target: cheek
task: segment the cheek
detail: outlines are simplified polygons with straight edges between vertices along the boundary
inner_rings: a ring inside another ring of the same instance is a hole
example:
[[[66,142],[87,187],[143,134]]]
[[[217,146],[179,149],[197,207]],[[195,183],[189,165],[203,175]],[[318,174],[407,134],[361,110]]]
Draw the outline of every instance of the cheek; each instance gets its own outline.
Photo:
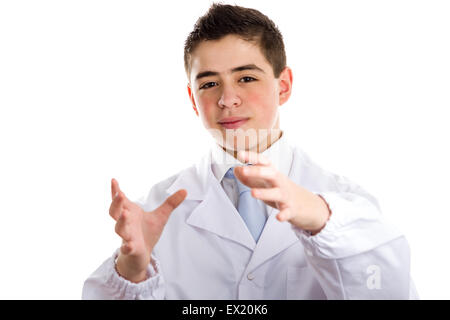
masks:
[[[257,118],[261,125],[271,125],[274,120],[276,116],[277,110],[277,101],[275,95],[270,94],[270,92],[273,92],[273,88],[265,88],[262,90],[251,92],[247,95],[247,100],[252,107],[254,116]],[[265,94],[261,94],[262,91]]]
[[[202,96],[198,97],[197,102],[198,110],[203,121],[206,124],[210,123],[211,121],[215,123],[215,114],[217,111],[215,99],[211,97],[205,96]]]

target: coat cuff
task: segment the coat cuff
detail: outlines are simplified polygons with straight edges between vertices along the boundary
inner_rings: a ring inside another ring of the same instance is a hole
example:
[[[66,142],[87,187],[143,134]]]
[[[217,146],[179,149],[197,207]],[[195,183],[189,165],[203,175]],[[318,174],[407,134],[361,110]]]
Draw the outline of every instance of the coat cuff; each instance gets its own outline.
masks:
[[[160,270],[160,263],[152,253],[150,265],[147,268],[147,279],[141,282],[137,283],[132,282],[119,275],[116,269],[116,262],[120,249],[117,249],[107,263],[107,274],[106,285],[117,290],[119,298],[132,300],[141,299],[156,299],[157,297],[156,291],[163,286],[163,282]]]
[[[385,220],[378,209],[371,201],[364,197],[353,193],[322,192],[318,193],[327,203],[332,213],[324,228],[318,233],[314,235],[306,231],[291,225],[293,230],[304,246],[306,254],[310,256],[316,256],[327,259],[337,259],[346,257],[368,251],[386,242],[395,239],[403,234]]]

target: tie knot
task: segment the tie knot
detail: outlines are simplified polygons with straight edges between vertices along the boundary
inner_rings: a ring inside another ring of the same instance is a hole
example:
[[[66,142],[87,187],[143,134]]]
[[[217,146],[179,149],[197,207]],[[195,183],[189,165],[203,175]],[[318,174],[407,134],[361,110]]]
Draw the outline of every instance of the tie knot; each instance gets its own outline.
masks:
[[[232,167],[225,173],[225,177],[228,178],[234,179],[236,180],[239,193],[240,194],[241,194],[246,191],[250,191],[250,188],[247,186],[241,183],[235,176],[233,171],[234,169],[234,167]]]
[[[225,177],[228,178],[235,179],[234,172],[233,173],[234,167],[232,167],[225,173]]]

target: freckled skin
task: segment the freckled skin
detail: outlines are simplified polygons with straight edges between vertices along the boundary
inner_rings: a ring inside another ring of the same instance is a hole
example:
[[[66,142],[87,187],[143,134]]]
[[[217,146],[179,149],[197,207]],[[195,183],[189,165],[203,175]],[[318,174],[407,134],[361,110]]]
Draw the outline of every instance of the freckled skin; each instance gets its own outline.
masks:
[[[207,41],[200,43],[193,53],[191,61],[191,71],[189,76],[188,93],[193,106],[206,129],[218,129],[224,138],[227,130],[217,122],[221,119],[227,117],[248,117],[249,119],[240,129],[244,130],[253,129],[260,133],[260,129],[265,129],[268,134],[271,129],[280,129],[278,107],[286,102],[290,96],[292,83],[292,70],[286,66],[278,78],[274,77],[272,66],[267,61],[256,43],[248,42],[234,35],[229,35],[219,40]],[[269,137],[275,141],[279,138],[266,135],[260,135],[257,140],[252,140],[245,150],[255,150]],[[253,64],[262,69],[263,72],[256,70],[245,70],[233,73],[230,69],[249,64]],[[209,76],[198,80],[194,79],[197,74],[205,71],[211,71],[218,72],[218,75]],[[235,150],[241,149],[234,144],[231,148]],[[259,152],[264,151],[260,147]],[[208,87],[203,87],[206,83]]]

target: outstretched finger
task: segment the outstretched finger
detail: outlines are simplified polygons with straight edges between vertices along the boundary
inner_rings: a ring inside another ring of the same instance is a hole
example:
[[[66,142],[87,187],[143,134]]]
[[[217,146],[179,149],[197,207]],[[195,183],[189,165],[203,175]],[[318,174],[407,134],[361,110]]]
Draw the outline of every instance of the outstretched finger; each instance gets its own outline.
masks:
[[[127,255],[131,254],[133,250],[133,243],[131,241],[127,241],[123,240],[122,245],[120,249],[122,254]]]
[[[282,185],[283,181],[282,176],[276,168],[272,166],[260,166],[250,166],[236,167],[234,170],[235,176],[243,183],[251,187],[270,187],[268,186],[278,187]]]
[[[287,221],[292,218],[293,218],[293,214],[291,209],[287,208],[285,208],[278,213],[276,217],[278,221],[282,222]]]
[[[187,192],[185,189],[181,189],[176,192],[166,199],[164,203],[155,210],[154,212],[160,215],[165,217],[167,219],[172,211],[179,206],[186,197],[187,196]]]
[[[252,196],[258,199],[265,201],[273,202],[284,203],[286,202],[286,198],[284,194],[282,193],[281,188],[275,187],[277,188],[253,188],[251,192]]]
[[[131,240],[132,236],[130,228],[129,219],[129,213],[127,210],[123,210],[121,215],[117,221],[116,225],[115,226],[115,231],[123,240],[127,242]]]
[[[111,191],[112,201],[117,196],[120,190],[119,185],[116,179],[112,178],[111,183]]]
[[[246,151],[242,150],[237,153],[238,160],[239,160],[244,163],[249,163],[255,165],[270,166],[271,164],[270,160],[265,156],[259,153],[252,151]]]
[[[119,190],[117,195],[116,195],[111,203],[109,211],[110,216],[115,220],[117,220],[118,219],[120,215],[122,210],[125,206],[127,199],[123,192]]]

